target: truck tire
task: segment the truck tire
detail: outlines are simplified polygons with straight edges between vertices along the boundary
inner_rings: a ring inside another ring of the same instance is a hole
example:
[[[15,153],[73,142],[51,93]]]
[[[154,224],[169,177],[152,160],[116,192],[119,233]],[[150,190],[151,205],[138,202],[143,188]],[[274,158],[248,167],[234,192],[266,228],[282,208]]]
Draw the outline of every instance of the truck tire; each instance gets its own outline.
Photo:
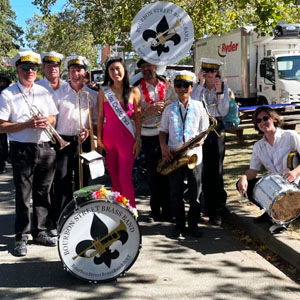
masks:
[[[259,97],[257,103],[259,105],[267,105],[268,103],[267,99],[263,97]]]

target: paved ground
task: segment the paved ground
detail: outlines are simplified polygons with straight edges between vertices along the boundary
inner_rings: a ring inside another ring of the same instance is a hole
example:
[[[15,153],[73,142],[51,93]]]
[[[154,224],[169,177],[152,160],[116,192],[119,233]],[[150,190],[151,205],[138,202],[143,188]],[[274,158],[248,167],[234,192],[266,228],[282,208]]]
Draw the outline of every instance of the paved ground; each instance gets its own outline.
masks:
[[[124,299],[134,299],[138,300],[151,299],[231,299],[273,299],[300,299],[300,287],[281,272],[265,260],[254,251],[246,247],[228,230],[210,225],[201,225],[203,229],[203,237],[199,239],[187,238],[183,240],[175,240],[170,237],[170,223],[156,223],[150,224],[144,221],[148,211],[148,198],[141,195],[138,196],[137,203],[140,215],[140,224],[142,235],[142,249],[136,262],[124,277],[119,277],[116,281],[93,285],[84,282],[74,277],[64,270],[56,248],[48,248],[36,245],[29,245],[28,254],[25,258],[14,257],[11,253],[13,249],[14,195],[11,174],[0,175],[0,279],[0,299]]]

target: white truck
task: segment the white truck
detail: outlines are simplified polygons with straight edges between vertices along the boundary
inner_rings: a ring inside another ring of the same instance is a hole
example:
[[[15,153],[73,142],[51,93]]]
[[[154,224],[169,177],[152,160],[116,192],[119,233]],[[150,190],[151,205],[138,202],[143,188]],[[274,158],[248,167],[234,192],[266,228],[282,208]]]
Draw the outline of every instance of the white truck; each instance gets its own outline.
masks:
[[[196,40],[194,51],[194,69],[197,75],[200,68],[200,59],[203,57],[215,58],[221,60],[224,64],[221,70],[221,76],[235,94],[237,101],[243,105],[291,103],[300,103],[300,24],[283,24],[277,26],[274,31],[274,36],[260,36],[254,31],[254,27],[244,27],[236,29],[222,35],[216,35],[209,37]]]

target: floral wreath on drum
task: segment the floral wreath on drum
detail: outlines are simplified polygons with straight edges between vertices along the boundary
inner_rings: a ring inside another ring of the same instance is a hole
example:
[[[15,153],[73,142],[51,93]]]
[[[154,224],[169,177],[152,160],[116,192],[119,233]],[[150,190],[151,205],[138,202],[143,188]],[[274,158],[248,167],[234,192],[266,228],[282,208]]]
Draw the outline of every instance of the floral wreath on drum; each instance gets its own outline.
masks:
[[[105,188],[101,188],[101,189],[92,193],[92,198],[95,199],[99,199],[104,198],[110,201],[115,202],[121,205],[129,210],[133,215],[137,220],[138,214],[137,209],[131,206],[128,199],[124,196],[119,193],[119,192],[112,190],[108,190]]]

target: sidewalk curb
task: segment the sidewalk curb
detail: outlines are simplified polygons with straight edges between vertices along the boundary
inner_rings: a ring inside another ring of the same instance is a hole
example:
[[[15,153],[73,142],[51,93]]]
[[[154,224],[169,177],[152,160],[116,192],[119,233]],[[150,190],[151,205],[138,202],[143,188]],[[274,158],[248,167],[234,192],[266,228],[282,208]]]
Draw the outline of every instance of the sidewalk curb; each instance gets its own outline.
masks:
[[[253,223],[253,216],[244,211],[239,205],[230,203],[226,205],[229,213],[227,218],[229,223],[236,227],[237,225],[245,231],[252,237],[258,238],[258,239],[269,247],[269,249],[281,257],[287,262],[296,268],[300,273],[300,240],[295,239],[290,236],[285,232],[277,234],[271,234],[269,231],[270,224],[257,224]]]

